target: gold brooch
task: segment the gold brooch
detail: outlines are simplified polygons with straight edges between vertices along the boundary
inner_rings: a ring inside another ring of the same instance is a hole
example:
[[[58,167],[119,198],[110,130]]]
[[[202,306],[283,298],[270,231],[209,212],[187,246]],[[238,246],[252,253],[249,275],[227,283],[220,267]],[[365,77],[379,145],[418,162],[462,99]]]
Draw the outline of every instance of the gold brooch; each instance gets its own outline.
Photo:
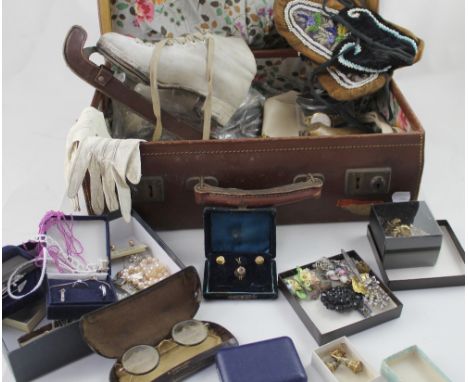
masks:
[[[235,270],[234,275],[240,280],[241,280],[245,277],[246,273],[246,268],[242,267],[244,266],[240,266]]]

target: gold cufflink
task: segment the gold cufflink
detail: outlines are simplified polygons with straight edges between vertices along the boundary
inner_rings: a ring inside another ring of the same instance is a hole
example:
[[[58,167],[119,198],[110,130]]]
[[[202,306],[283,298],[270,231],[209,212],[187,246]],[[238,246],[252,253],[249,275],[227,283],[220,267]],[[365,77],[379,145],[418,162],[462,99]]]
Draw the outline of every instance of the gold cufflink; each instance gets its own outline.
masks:
[[[346,352],[341,348],[336,348],[338,349],[333,350],[330,354],[331,357],[335,359],[342,358],[346,356]]]
[[[330,353],[330,355],[336,362],[341,363],[342,363],[351,370],[355,374],[359,373],[363,370],[363,366],[362,362],[358,360],[350,359],[346,358],[346,353],[341,349],[337,349]]]
[[[324,363],[326,364],[326,365],[329,370],[333,372],[336,371],[340,364],[340,363],[335,360],[331,360]]]
[[[225,258],[223,256],[220,256],[216,257],[216,263],[219,265],[224,265],[225,263]]]
[[[241,280],[245,277],[246,273],[246,269],[242,266],[240,266],[235,270],[234,275],[240,280]]]
[[[263,265],[265,261],[264,257],[262,256],[257,256],[255,259],[255,263],[258,265]]]
[[[362,372],[363,368],[363,365],[361,361],[357,360],[349,360],[345,361],[345,364],[352,372],[356,374]]]

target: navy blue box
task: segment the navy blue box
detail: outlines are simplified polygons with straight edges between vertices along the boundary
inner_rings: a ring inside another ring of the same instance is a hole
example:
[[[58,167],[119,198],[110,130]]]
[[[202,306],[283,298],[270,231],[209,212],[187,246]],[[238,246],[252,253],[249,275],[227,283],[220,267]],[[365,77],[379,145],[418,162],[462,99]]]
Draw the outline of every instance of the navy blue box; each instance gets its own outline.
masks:
[[[46,299],[48,319],[76,319],[87,313],[116,301],[116,295],[111,278],[111,267],[109,233],[109,223],[106,216],[73,216],[66,216],[66,220],[73,220],[73,228],[75,237],[82,243],[84,249],[83,256],[88,262],[94,262],[100,259],[108,259],[108,272],[97,280],[91,279],[85,275],[71,274],[65,276],[53,271],[48,264],[47,275],[47,290]],[[61,244],[61,235],[53,228],[46,233],[51,236]],[[61,301],[61,289],[65,289],[65,301]],[[101,291],[101,287],[105,288],[105,294]]]
[[[222,382],[306,382],[308,378],[299,357],[296,349],[292,341],[289,337],[280,337],[273,339],[267,340],[231,348],[221,349],[216,356],[216,364]]]
[[[277,298],[278,294],[276,264],[276,210],[272,208],[236,209],[213,207],[207,207],[204,211],[205,253],[206,258],[203,285],[203,294],[206,299],[272,299]],[[240,266],[246,270],[245,275],[241,280],[235,272]],[[254,261],[260,256],[263,260],[263,264],[258,264]],[[216,260],[221,257],[225,260],[221,265]]]
[[[28,242],[18,246],[9,245],[2,247],[2,283],[6,283],[8,279],[18,266],[35,258],[37,249],[37,243],[33,242]],[[12,299],[9,295],[2,296],[2,318],[5,318],[14,313],[42,298],[44,294],[44,289],[42,284],[38,289],[25,297],[19,300]],[[40,279],[41,270],[31,263],[31,269],[27,265],[20,274],[24,276],[19,280],[18,285],[22,285],[22,291],[16,293],[13,291],[13,295],[25,295],[35,288]]]

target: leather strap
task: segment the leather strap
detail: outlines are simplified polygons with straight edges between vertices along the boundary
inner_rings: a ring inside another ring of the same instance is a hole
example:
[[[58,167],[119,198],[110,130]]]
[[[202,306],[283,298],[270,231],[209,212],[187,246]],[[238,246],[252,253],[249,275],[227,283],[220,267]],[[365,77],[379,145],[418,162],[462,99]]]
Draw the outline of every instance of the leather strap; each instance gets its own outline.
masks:
[[[123,103],[141,117],[155,124],[156,120],[153,110],[152,102],[150,102],[141,95],[126,86],[114,77],[112,71],[107,67],[102,65],[98,66],[89,59],[89,54],[85,53],[84,48],[87,38],[87,33],[81,26],[73,26],[67,34],[64,44],[64,57],[66,62],[69,67],[75,74],[105,95],[116,101]],[[197,140],[201,138],[200,133],[187,125],[166,113],[162,113],[161,118],[169,133],[178,139]]]
[[[157,79],[157,72],[160,59],[164,46],[168,43],[168,39],[162,39],[159,43],[155,44],[150,62],[150,86],[152,102],[153,111],[156,118],[156,124],[152,139],[154,141],[160,140],[162,133],[163,128],[161,118],[161,109]]]
[[[204,106],[204,111],[203,134],[203,140],[210,140],[211,127],[212,107],[213,84],[213,80],[214,72],[213,74],[214,66],[214,39],[208,35],[207,42],[207,64],[206,71],[208,86],[208,90]]]
[[[203,178],[194,188],[195,198],[196,204],[204,204],[237,207],[253,207],[276,206],[297,202],[308,199],[315,199],[320,198],[324,180],[309,173],[303,180],[282,186],[265,189],[251,190],[245,190],[234,188],[223,188],[210,185],[203,182]]]

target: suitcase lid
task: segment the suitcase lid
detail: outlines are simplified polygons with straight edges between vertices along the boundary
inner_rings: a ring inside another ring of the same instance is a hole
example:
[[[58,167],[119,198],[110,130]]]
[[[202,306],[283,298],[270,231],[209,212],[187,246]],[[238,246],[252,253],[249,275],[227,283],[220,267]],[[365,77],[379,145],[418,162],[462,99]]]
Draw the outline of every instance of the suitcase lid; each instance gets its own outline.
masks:
[[[198,310],[201,300],[201,288],[199,276],[195,268],[190,266],[174,274],[152,286],[116,303],[84,315],[80,322],[82,336],[89,346],[97,353],[108,358],[118,358],[123,355],[125,351],[134,346],[144,344],[153,346],[169,335],[173,326],[177,323],[192,318]]]
[[[205,252],[206,258],[215,255],[222,255],[261,254],[276,257],[276,210],[272,208],[238,209],[215,207],[207,207],[204,212]]]

